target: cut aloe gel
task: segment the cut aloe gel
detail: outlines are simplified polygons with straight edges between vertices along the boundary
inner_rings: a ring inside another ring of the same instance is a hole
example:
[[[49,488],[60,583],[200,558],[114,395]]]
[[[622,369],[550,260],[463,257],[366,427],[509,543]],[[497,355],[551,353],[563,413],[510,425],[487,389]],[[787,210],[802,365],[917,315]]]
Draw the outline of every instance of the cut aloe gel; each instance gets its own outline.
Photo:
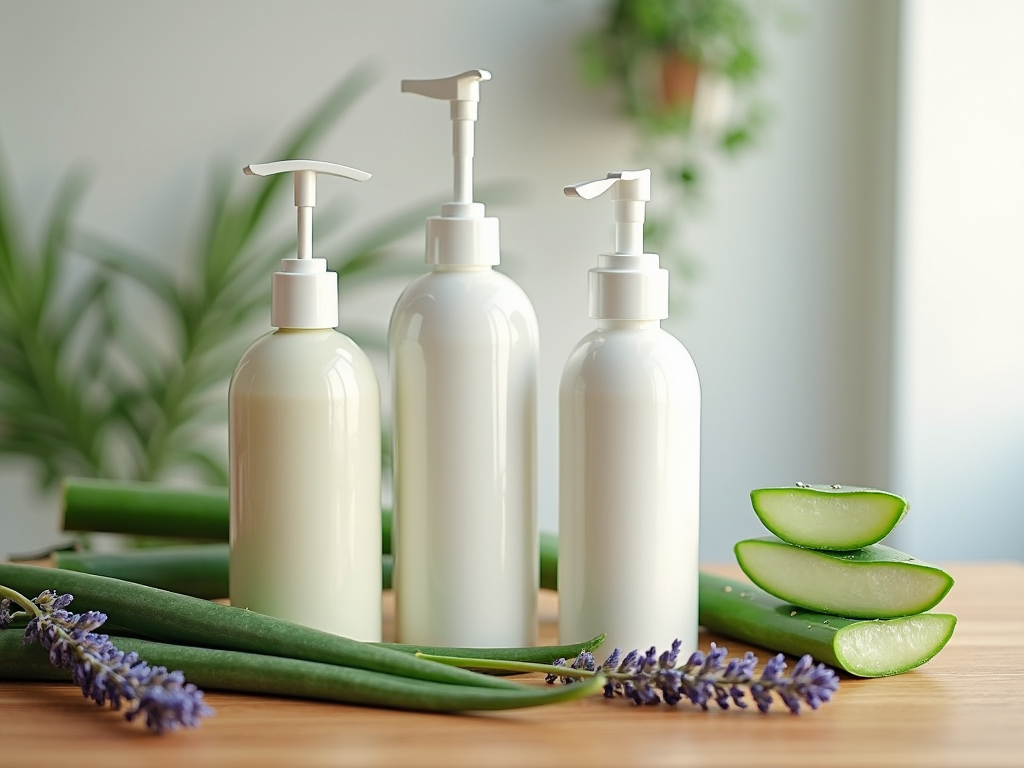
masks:
[[[908,509],[907,501],[894,493],[853,486],[808,485],[800,483],[794,486],[756,489],[750,495],[754,510],[765,526],[778,537],[795,545],[818,549],[851,550],[877,543],[886,536],[905,515]]]
[[[911,556],[880,544],[850,551],[822,551],[796,547],[772,536],[739,541],[734,548],[740,567],[753,582],[770,594],[808,610],[854,618],[894,618],[923,612],[936,606],[953,585],[953,578],[941,569],[918,560]]]
[[[899,674],[924,664],[942,649],[952,635],[957,619],[952,614],[928,613],[887,620],[859,620],[806,611],[775,598],[750,584],[701,572],[699,583],[699,618],[701,625],[719,635],[795,656],[809,654],[817,661],[833,666],[860,677],[878,677]]]

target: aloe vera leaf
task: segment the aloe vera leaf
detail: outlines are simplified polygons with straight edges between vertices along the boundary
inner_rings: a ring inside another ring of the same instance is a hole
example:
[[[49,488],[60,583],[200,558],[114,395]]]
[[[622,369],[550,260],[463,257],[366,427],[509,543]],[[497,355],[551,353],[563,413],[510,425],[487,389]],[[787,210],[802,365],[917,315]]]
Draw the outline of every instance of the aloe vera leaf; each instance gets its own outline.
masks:
[[[56,568],[123,580],[185,595],[207,599],[220,599],[229,597],[229,545],[221,543],[151,547],[113,552],[94,552],[56,551],[51,554]],[[393,556],[385,554],[382,558],[382,580],[384,589],[391,589]]]
[[[557,533],[541,531],[539,535],[540,583],[540,588],[557,591],[558,577],[558,562],[559,542]]]
[[[886,620],[853,619],[807,611],[773,597],[752,584],[715,575],[702,571],[699,578],[699,622],[707,629],[719,635],[795,656],[809,654],[816,660],[836,667],[858,677],[879,677],[899,674],[920,666],[935,656],[952,636],[957,621],[954,615],[942,613],[927,613]]]
[[[225,542],[229,541],[230,521],[228,489],[224,487],[180,488],[153,482],[67,477],[62,485],[63,529],[67,531],[97,532],[185,539],[207,539]],[[382,511],[382,553],[391,554],[392,511],[386,509]]]
[[[171,644],[211,647],[346,666],[435,681],[489,687],[507,687],[516,684],[489,676],[471,674],[458,679],[450,677],[450,670],[439,670],[436,665],[427,665],[409,654],[327,633],[246,610],[120,580],[52,568],[0,563],[0,583],[25,595],[38,594],[49,589],[73,595],[79,606],[107,614],[110,625],[123,628],[134,634]]]
[[[229,546],[222,543],[177,546],[173,545],[111,552],[94,552],[56,551],[51,554],[55,568],[118,579],[194,597],[209,599],[227,598],[229,594]],[[382,555],[382,577],[384,590],[391,588],[393,558],[389,555]]]
[[[485,648],[475,647],[456,647],[434,646],[394,643],[376,643],[383,647],[407,653],[446,657],[465,657],[482,660],[508,661],[541,664],[550,664],[559,659],[573,660],[585,651],[593,653],[601,646],[607,636],[603,633],[586,641],[559,645]],[[480,668],[472,670],[488,674],[507,675],[516,673],[507,671]]]
[[[212,543],[191,545],[173,545],[105,553],[57,551],[52,554],[55,567],[125,580],[165,590],[208,599],[224,598],[228,596],[229,572],[229,549],[227,544]],[[543,531],[540,535],[540,588],[557,590],[557,536]],[[382,582],[384,590],[392,587],[393,557],[385,552],[382,556]]]
[[[768,530],[785,541],[800,546],[818,549],[852,550],[880,542],[905,516],[909,506],[905,498],[889,492],[853,486],[798,485],[794,486],[754,489],[750,495],[754,511]]]
[[[605,684],[601,678],[590,680],[583,684],[550,688],[512,684],[498,689],[427,681],[377,671],[253,653],[159,643],[134,638],[110,637],[111,642],[121,650],[135,652],[152,664],[182,671],[190,682],[205,689],[266,694],[412,711],[451,712],[512,709],[558,703],[582,698],[596,693]],[[22,644],[20,632],[0,631],[0,679],[47,680],[71,680],[71,671],[50,666],[46,652],[39,648]]]
[[[797,547],[772,536],[739,541],[734,548],[740,567],[753,582],[770,594],[806,609],[853,618],[892,618],[920,613],[936,606],[954,584],[953,578],[943,570],[897,550],[878,544],[850,551],[821,551]]]
[[[211,599],[227,597],[228,591],[228,545],[219,543],[187,546],[172,546],[111,553],[97,553],[55,552],[54,559],[57,568],[113,578],[190,596]],[[561,645],[500,648],[454,648],[393,643],[374,643],[380,646],[408,653],[420,652],[441,656],[470,656],[480,658],[533,662],[546,664],[560,658],[574,658],[584,651],[594,652],[606,638],[603,634],[582,642]],[[382,554],[382,578],[384,589],[390,589],[393,567],[393,556]]]
[[[105,532],[147,536],[169,536],[220,541],[228,541],[230,524],[227,488],[218,487],[181,489],[142,481],[126,481],[70,477],[63,481],[63,530]]]
[[[119,579],[178,593],[206,599],[226,598],[229,593],[229,548],[226,542],[190,545],[151,547],[113,552],[79,552],[57,551],[52,556],[56,568]]]
[[[227,542],[229,535],[229,510],[227,488],[176,488],[154,482],[110,480],[70,477],[63,481],[63,529],[68,530],[193,539],[209,539]],[[539,544],[540,554],[540,587],[546,589],[557,590],[558,535],[541,531]],[[391,554],[392,512],[386,509],[381,512],[383,555]],[[163,588],[209,598],[216,595],[187,592],[170,585],[150,584]],[[82,567],[77,569],[101,575],[115,575],[103,571]],[[148,582],[125,574],[124,579],[148,584]],[[384,565],[386,576],[388,565],[386,559]],[[204,589],[220,589],[215,585]]]

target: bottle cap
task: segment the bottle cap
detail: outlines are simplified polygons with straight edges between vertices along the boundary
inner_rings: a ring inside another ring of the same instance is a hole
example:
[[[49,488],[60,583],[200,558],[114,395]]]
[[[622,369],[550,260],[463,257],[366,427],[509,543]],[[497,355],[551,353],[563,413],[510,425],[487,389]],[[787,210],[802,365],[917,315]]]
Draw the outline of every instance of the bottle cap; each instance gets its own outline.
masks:
[[[566,186],[563,190],[566,196],[591,200],[611,188],[615,229],[615,252],[599,254],[597,267],[589,271],[590,316],[597,319],[650,321],[668,318],[668,271],[659,267],[659,255],[643,251],[643,229],[646,203],[651,199],[651,174],[649,169],[611,172],[604,178]]]
[[[498,218],[486,217],[484,204],[473,202],[474,123],[477,119],[480,96],[479,82],[491,79],[491,73],[485,70],[470,70],[451,77],[427,80],[402,80],[401,91],[450,102],[453,128],[454,184],[453,201],[442,205],[441,215],[428,218],[426,232],[426,260],[428,264],[467,265],[497,265],[500,260]]]
[[[302,329],[323,329],[336,327],[339,323],[337,274],[327,270],[326,259],[313,258],[312,229],[312,213],[316,203],[316,178],[320,173],[360,181],[368,180],[372,175],[360,170],[328,162],[305,160],[288,160],[268,163],[247,165],[242,171],[247,175],[265,176],[289,172],[294,173],[294,198],[297,211],[297,245],[295,258],[281,259],[281,270],[272,275],[271,325],[279,328]]]

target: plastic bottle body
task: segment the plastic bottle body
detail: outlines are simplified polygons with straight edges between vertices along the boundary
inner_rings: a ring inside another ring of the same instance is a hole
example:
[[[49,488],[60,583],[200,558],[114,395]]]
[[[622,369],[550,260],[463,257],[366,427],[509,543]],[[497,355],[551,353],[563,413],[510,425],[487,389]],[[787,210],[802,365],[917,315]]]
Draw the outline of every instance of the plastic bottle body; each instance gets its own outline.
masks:
[[[347,337],[331,329],[299,330],[280,329],[257,340],[243,356],[236,369],[229,392],[231,542],[230,591],[233,605],[363,641],[381,640],[380,388],[369,358]]]
[[[409,285],[395,307],[389,332],[394,428],[394,529],[396,628],[400,642],[458,646],[517,646],[535,644],[537,634],[536,597],[539,582],[535,476],[538,333],[535,312],[524,292],[510,279],[486,266],[463,267],[439,266]]]
[[[680,341],[661,329],[658,322],[601,321],[600,327],[582,340],[567,360],[560,386],[559,634],[562,642],[572,642],[606,632],[605,647],[644,651],[653,644],[662,650],[678,637],[685,653],[697,647],[697,603],[699,508],[700,388],[696,367]]]

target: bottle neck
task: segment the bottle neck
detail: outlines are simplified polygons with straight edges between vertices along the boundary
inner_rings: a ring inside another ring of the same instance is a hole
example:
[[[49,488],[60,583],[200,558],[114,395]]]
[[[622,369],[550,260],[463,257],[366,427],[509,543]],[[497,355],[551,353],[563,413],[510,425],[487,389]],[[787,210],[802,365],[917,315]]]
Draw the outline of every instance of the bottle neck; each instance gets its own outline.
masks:
[[[632,320],[610,319],[598,319],[597,326],[599,330],[645,330],[660,329],[661,325],[661,320]]]
[[[276,328],[271,332],[281,335],[298,335],[315,333],[338,332],[336,328],[291,328],[283,327],[281,328]]]
[[[486,264],[432,264],[434,272],[476,272],[491,271],[493,266]]]

